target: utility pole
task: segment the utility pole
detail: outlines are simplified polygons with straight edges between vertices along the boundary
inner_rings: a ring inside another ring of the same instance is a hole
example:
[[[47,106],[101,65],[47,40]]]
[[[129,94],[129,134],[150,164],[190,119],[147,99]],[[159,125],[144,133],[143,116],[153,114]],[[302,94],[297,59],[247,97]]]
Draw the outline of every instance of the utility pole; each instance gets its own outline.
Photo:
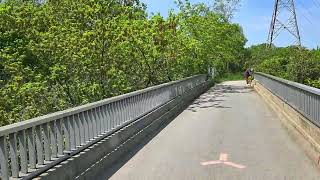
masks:
[[[301,46],[301,39],[298,26],[296,14],[295,5],[294,0],[275,0],[275,2],[272,19],[269,32],[267,46],[270,47],[273,45],[275,39],[281,34],[282,30],[284,30],[290,34],[291,35],[292,35],[295,40],[293,44],[294,45]]]

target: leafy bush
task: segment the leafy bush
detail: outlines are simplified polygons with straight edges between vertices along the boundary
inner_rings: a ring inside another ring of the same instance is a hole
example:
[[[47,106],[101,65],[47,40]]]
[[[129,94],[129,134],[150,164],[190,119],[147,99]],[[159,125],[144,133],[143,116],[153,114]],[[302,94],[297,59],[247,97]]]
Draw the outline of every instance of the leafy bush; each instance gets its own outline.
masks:
[[[305,84],[311,86],[319,88],[320,70],[320,50],[309,50],[304,48],[300,48],[292,46],[291,47],[279,48],[275,47],[271,49],[267,48],[265,44],[248,47],[249,53],[248,61],[245,63],[256,68],[256,70],[293,81]]]

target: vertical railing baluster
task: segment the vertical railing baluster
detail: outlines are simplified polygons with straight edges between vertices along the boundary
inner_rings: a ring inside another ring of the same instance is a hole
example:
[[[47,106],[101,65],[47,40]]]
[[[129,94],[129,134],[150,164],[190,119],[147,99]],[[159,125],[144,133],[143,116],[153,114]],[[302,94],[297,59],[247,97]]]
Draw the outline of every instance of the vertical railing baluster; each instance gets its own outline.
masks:
[[[89,119],[90,121],[88,111],[85,111],[83,114],[84,121],[85,133],[85,143],[89,142],[90,140],[89,125]]]
[[[144,105],[146,106],[146,111],[148,112],[152,110],[152,109],[149,105],[149,96],[150,92],[146,92],[148,93],[145,93],[145,101]]]
[[[48,124],[46,123],[42,125],[43,130],[44,134],[43,132],[44,138],[43,136],[44,142],[44,147],[45,157],[45,161],[50,161],[51,159],[51,155],[50,140],[50,135],[48,127]]]
[[[125,102],[126,106],[125,107],[125,116],[126,114],[125,118],[125,122],[128,122],[130,119],[130,115],[129,111],[130,107],[129,109],[130,105],[130,98],[127,98]]]
[[[110,118],[111,122],[111,128],[114,129],[116,128],[116,104],[113,102],[111,105],[111,114],[112,114]]]
[[[114,128],[116,128],[118,124],[118,107],[117,102],[115,102],[113,103],[114,107],[113,110],[114,108],[114,117],[113,115],[114,123]]]
[[[162,88],[161,88],[159,89],[158,90],[157,98],[156,102],[155,107],[158,107],[161,103],[161,98],[160,98],[162,94],[161,95],[162,91]]]
[[[49,124],[50,128],[49,129],[50,133],[50,137],[51,153],[51,157],[53,158],[57,158],[57,143],[56,128],[57,130],[56,125],[56,121],[51,121]]]
[[[149,110],[152,110],[153,108],[151,103],[152,101],[151,97],[152,93],[151,92],[147,92],[149,93],[147,94],[149,99],[148,98],[147,105],[149,108]]]
[[[41,125],[37,125],[35,131],[36,131],[35,135],[36,133],[36,142],[37,158],[37,164],[39,165],[43,165],[44,163],[43,148],[42,130]]]
[[[104,122],[105,124],[103,113],[103,106],[99,106],[101,107],[98,107],[100,119],[101,124],[99,125],[101,125],[100,130],[101,134],[104,134],[105,132],[105,126]]]
[[[320,110],[319,112],[320,106],[320,98],[318,95],[317,100],[317,109],[318,115],[316,116],[319,116],[315,119],[318,120],[319,126],[320,124]]]
[[[21,130],[18,134],[19,149],[20,159],[21,168],[21,172],[25,174],[28,173],[28,166],[27,153],[26,138],[25,131],[23,130]]]
[[[105,133],[107,133],[109,131],[108,126],[108,118],[107,105],[103,105],[105,106],[102,106],[102,111],[104,119],[104,125]]]
[[[129,120],[133,120],[134,119],[133,108],[133,97],[130,97],[129,100],[128,104],[129,102],[129,111],[128,109],[129,113]]]
[[[93,115],[92,113],[93,117],[94,121],[95,119],[94,123],[95,121],[95,126],[94,129],[95,127],[95,132],[94,136],[96,139],[99,135],[99,117],[97,115],[97,109],[95,108],[92,109]]]
[[[119,121],[120,117],[119,119],[120,110],[119,103],[117,100],[115,103],[115,127],[118,127],[120,123],[120,119]]]
[[[128,106],[128,98],[127,98],[123,100],[124,105],[123,110],[123,123],[126,123],[128,120],[128,110],[127,112]]]
[[[131,99],[130,102],[130,120],[131,120],[135,119],[134,104],[134,96],[129,99]]]
[[[107,120],[108,132],[111,131],[112,127],[112,104],[108,104],[106,107],[107,116]]]
[[[143,115],[146,111],[145,100],[145,93],[143,93],[142,96],[142,102],[141,100],[142,108],[142,113]]]
[[[89,110],[88,112],[89,122],[88,120],[89,124],[89,128],[90,140],[93,140],[95,136],[94,132],[95,134],[95,126],[94,119],[92,113],[93,113],[92,110]]]
[[[57,154],[58,156],[62,156],[63,155],[64,147],[64,141],[62,127],[63,120],[62,119],[58,119],[56,122],[57,138],[57,145],[58,149]]]
[[[123,122],[124,116],[122,115],[124,115],[123,111],[124,113],[124,100],[119,100],[119,125],[121,126]]]
[[[97,137],[100,136],[101,136],[102,132],[101,129],[102,119],[100,115],[100,108],[99,107],[95,108],[95,115],[97,122],[97,134],[98,132]]]
[[[164,89],[164,87],[161,91],[160,98],[159,96],[160,101],[159,105],[164,103],[167,102],[167,95],[166,97],[167,93],[167,89]]]
[[[79,114],[74,114],[76,115],[73,115],[74,119],[74,123],[75,129],[74,127],[75,134],[74,132],[75,138],[75,147],[76,147],[75,149],[81,146],[80,127],[81,120]]]
[[[123,116],[124,102],[125,101],[121,100],[119,102],[119,126],[121,126],[123,122],[124,117]]]
[[[134,100],[134,106],[135,118],[137,118],[139,114],[138,109],[138,99],[139,101],[138,95],[134,96],[135,99]]]
[[[82,146],[86,144],[85,135],[85,125],[84,112],[81,112],[79,115],[79,120],[80,124],[79,122],[80,136],[80,145]]]
[[[318,110],[317,107],[317,96],[314,96],[313,99],[313,108],[314,106],[313,113],[313,117],[316,122],[317,122],[317,115],[316,115]]]
[[[75,134],[75,116],[73,115],[72,114],[69,118],[68,122],[70,123],[68,124],[70,128],[70,145],[71,151],[77,150],[76,149],[76,145]]]
[[[97,121],[95,117],[95,110],[93,109],[91,109],[90,114],[91,114],[91,118],[93,131],[93,139],[97,137],[98,132],[97,131]]]
[[[119,102],[115,102],[115,109],[114,107],[115,113],[114,117],[115,119],[115,127],[118,127],[119,123],[119,118],[120,120],[119,115],[119,111],[120,113],[119,106]]]
[[[155,103],[155,108],[158,107],[158,106],[160,103],[161,102],[160,97],[162,90],[160,89],[155,90],[157,91],[157,93]]]
[[[9,134],[9,141],[10,155],[11,165],[11,169],[12,177],[14,178],[18,178],[19,176],[19,172],[18,155],[17,146],[16,133],[13,133]]]
[[[124,104],[123,111],[123,123],[126,123],[127,122],[129,118],[128,117],[128,98],[127,98],[123,100]]]
[[[122,100],[116,102],[118,102],[118,126],[121,126],[122,120],[122,106],[123,108]]]
[[[135,107],[136,104],[135,105],[136,102],[136,96],[133,96],[132,99],[132,104],[131,102],[132,106],[132,110],[131,108],[132,114],[132,119],[135,119],[136,117],[136,110],[135,112],[136,108],[136,105]]]
[[[2,180],[9,180],[9,172],[8,155],[7,144],[7,140],[5,136],[1,136],[0,139],[0,164],[1,170],[0,168],[1,174],[1,176],[0,176]]]
[[[141,116],[140,115],[140,95],[137,95],[136,98],[136,109],[137,117]]]
[[[143,94],[138,95],[140,96],[139,104],[141,105],[139,105],[140,109],[140,117],[143,113],[143,105],[144,107],[143,102]]]
[[[36,167],[36,149],[34,135],[34,128],[31,128],[27,129],[27,136],[28,150],[29,162],[29,166],[31,169],[35,169]]]
[[[148,100],[149,96],[149,93],[146,93],[145,96],[145,101],[144,105],[146,106],[146,110],[147,112],[152,110],[153,108],[149,106],[148,107],[148,103],[149,99]]]
[[[317,100],[317,115],[316,119],[318,122],[320,126],[320,110],[319,112],[320,106],[320,98],[318,95]]]
[[[102,130],[102,119],[100,109],[100,107],[96,107],[95,110],[96,117],[98,121],[97,126],[98,136],[102,136],[101,135],[103,131]]]
[[[101,106],[100,109],[100,113],[102,121],[102,132],[104,135],[107,131],[107,123],[106,110],[105,106]]]
[[[150,99],[151,97],[150,105],[150,109],[154,109],[154,92],[150,92]]]
[[[66,117],[63,120],[63,130],[64,144],[65,150],[64,148],[65,153],[69,153],[71,151],[70,140],[70,134],[69,119],[70,118]]]
[[[160,91],[159,97],[159,101],[157,105],[158,106],[159,106],[164,103],[167,101],[163,101],[166,99],[165,98],[164,94],[166,93],[164,88],[161,88]]]

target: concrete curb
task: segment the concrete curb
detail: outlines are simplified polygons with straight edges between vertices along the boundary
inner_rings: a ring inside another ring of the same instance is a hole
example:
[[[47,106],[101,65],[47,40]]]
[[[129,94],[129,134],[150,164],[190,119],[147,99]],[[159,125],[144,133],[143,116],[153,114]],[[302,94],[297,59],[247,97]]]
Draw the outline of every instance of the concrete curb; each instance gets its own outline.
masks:
[[[100,172],[109,168],[135,146],[136,146],[149,134],[151,134],[163,124],[168,124],[176,115],[180,114],[189,103],[211,87],[212,83],[208,81],[189,91],[155,110],[141,118],[124,127],[118,131],[102,140],[96,144],[86,149],[82,152],[74,156],[66,161],[61,163],[40,176],[36,179],[54,180],[59,179],[94,179]]]
[[[265,101],[272,110],[278,115],[281,120],[283,125],[287,130],[295,142],[299,144],[305,152],[308,157],[316,164],[319,169],[320,167],[320,129],[307,119],[301,114],[267,89],[257,81],[255,81],[252,83],[255,90]]]

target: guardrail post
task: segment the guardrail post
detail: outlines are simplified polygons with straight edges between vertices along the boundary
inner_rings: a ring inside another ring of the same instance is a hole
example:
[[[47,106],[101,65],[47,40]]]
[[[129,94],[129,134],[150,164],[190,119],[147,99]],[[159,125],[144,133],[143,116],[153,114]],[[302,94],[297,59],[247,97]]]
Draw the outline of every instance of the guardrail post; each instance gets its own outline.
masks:
[[[44,138],[43,136],[44,142],[44,147],[45,157],[45,161],[50,161],[51,159],[51,150],[50,143],[51,145],[50,140],[50,133],[49,131],[48,124],[46,123],[42,125],[43,127],[43,132]]]
[[[63,120],[62,119],[58,119],[56,122],[57,138],[57,151],[58,149],[57,154],[58,156],[62,156],[63,155],[64,145],[64,141],[62,127]]]
[[[102,122],[103,122],[102,124],[103,128],[102,126],[102,131],[105,135],[106,132],[108,132],[107,121],[106,111],[106,107],[105,106],[101,106],[100,109],[100,113],[102,118]]]
[[[18,134],[19,149],[21,168],[21,172],[25,174],[28,173],[28,169],[27,152],[26,140],[25,131],[23,130],[21,130]]]
[[[41,125],[37,125],[39,126],[36,126],[35,130],[36,138],[36,146],[38,165],[43,165],[44,163],[43,151],[43,147],[42,132]]]
[[[94,119],[92,114],[92,110],[89,110],[88,113],[88,118],[89,128],[90,140],[93,140],[95,135],[95,126]]]
[[[1,136],[3,137],[0,137],[0,158],[1,174],[1,179],[5,180],[9,180],[9,171],[8,158],[7,141],[5,136]]]
[[[67,152],[65,153],[69,153],[71,151],[70,144],[70,138],[69,121],[68,123],[69,118],[68,117],[64,117],[66,118],[63,118],[63,138],[65,143],[64,146],[66,148],[63,150]]]
[[[72,116],[70,116],[68,120],[68,124],[70,136],[70,145],[71,151],[76,150],[76,146],[75,133],[75,118],[73,114]]]
[[[100,108],[98,107],[96,108],[95,109],[95,116],[98,121],[97,126],[98,136],[102,136],[103,131],[102,130],[102,119],[100,111]]]
[[[85,111],[83,114],[84,124],[84,126],[85,130],[84,128],[85,143],[89,142],[90,141],[89,126],[89,118],[88,111]]]
[[[31,128],[27,129],[27,137],[28,149],[29,161],[29,165],[31,169],[35,169],[36,167],[36,148],[34,136],[34,128]]]
[[[56,121],[51,121],[49,125],[50,125],[50,139],[51,151],[51,155],[53,158],[57,158],[57,139],[56,132],[57,128],[56,125]]]
[[[107,117],[107,130],[110,131],[111,131],[112,127],[112,121],[111,116],[112,118],[111,111],[111,105],[109,104],[107,105],[106,106],[106,111],[107,115],[106,113]]]
[[[119,118],[119,110],[120,112],[119,107],[119,102],[115,102],[115,117],[114,115],[115,123],[115,128],[118,127],[120,121]]]
[[[16,133],[13,133],[9,134],[9,141],[10,153],[11,167],[12,177],[17,178],[19,177],[19,172],[18,155],[17,146]]]
[[[80,146],[82,146],[86,144],[85,135],[85,128],[86,130],[85,124],[84,113],[86,112],[81,112],[79,115],[79,121],[80,137]]]
[[[80,126],[81,122],[80,116],[79,114],[75,114],[74,117],[74,121],[75,129],[74,127],[75,133],[75,143],[76,149],[81,146],[81,124]]]

